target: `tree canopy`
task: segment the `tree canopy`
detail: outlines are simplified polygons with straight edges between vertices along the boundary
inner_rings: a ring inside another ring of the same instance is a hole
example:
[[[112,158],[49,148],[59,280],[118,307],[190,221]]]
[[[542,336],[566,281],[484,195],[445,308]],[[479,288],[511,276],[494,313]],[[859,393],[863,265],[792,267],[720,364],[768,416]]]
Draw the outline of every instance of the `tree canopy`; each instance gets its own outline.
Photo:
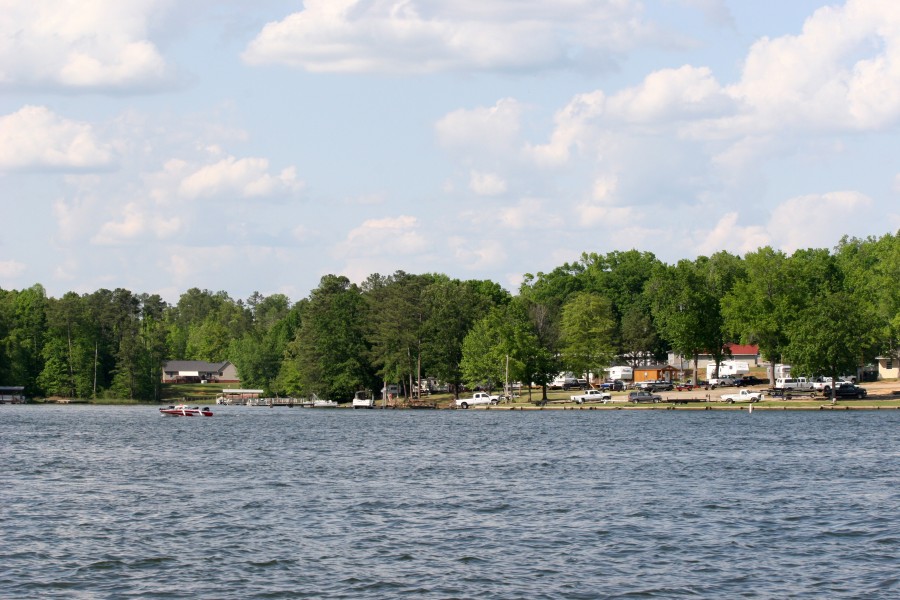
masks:
[[[25,386],[28,395],[90,398],[117,397],[149,400],[160,399],[162,364],[167,360],[232,361],[244,383],[277,394],[349,399],[356,390],[399,384],[406,395],[417,394],[431,383],[440,381],[456,392],[464,385],[498,387],[507,380],[544,387],[561,371],[598,374],[609,365],[662,361],[669,351],[691,358],[706,352],[721,361],[730,342],[758,345],[764,361],[790,361],[798,374],[841,376],[882,355],[897,356],[900,345],[900,233],[875,238],[843,238],[833,250],[810,248],[787,254],[767,246],[740,257],[724,252],[666,265],[652,254],[635,250],[583,254],[578,261],[559,266],[548,273],[527,274],[514,296],[494,281],[458,280],[439,273],[374,275],[357,284],[340,275],[326,275],[308,296],[295,302],[282,294],[253,293],[247,300],[235,300],[226,292],[190,288],[171,306],[158,295],[117,289],[50,297],[39,283],[23,290],[0,290],[0,384]]]

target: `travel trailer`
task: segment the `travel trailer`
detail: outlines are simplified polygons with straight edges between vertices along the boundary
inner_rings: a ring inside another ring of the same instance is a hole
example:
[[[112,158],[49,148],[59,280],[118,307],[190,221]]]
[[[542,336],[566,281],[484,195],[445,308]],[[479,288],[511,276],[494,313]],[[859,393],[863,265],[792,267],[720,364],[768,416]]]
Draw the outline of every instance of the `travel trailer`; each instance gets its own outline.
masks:
[[[719,364],[718,377],[723,377],[728,376],[739,377],[746,374],[749,374],[750,370],[748,362],[744,361],[724,360]],[[707,365],[707,370],[706,377],[708,380],[717,376],[715,370],[716,366],[713,361]]]
[[[633,368],[630,366],[614,366],[609,369],[609,379],[614,380],[618,380],[629,381],[633,379]]]

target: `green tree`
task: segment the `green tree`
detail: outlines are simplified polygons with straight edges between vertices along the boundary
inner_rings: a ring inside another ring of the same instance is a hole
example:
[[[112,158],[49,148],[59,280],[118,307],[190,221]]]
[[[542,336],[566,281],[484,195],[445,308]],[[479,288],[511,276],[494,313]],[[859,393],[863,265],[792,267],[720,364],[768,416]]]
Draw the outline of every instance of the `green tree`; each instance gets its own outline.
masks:
[[[229,356],[236,366],[243,382],[249,387],[259,387],[279,393],[281,392],[276,381],[280,373],[282,361],[289,342],[293,339],[299,326],[299,311],[292,311],[288,298],[281,294],[265,297],[255,292],[247,302],[253,316],[253,327],[241,337],[232,341]]]
[[[599,375],[610,366],[615,356],[616,321],[610,300],[597,294],[585,293],[576,293],[562,307],[561,331],[562,341],[561,350],[564,366],[578,374],[592,372]]]
[[[553,360],[540,343],[533,329],[533,324],[523,304],[514,300],[508,304],[492,308],[488,314],[474,325],[464,339],[461,366],[463,379],[471,386],[485,386],[491,389],[502,381],[519,381],[528,387],[531,401],[531,382],[535,382],[545,376],[545,366]]]
[[[287,348],[288,359],[294,362],[296,380],[284,379],[285,383],[296,385],[290,392],[297,394],[315,393],[325,398],[338,400],[352,397],[356,390],[368,388],[372,385],[374,377],[367,358],[369,351],[365,338],[365,324],[368,317],[366,303],[359,288],[343,276],[327,275],[322,278],[319,285],[311,294],[303,312],[303,320],[295,338]]]
[[[424,325],[425,351],[429,359],[428,363],[429,367],[428,374],[435,376],[451,385],[457,398],[462,377],[460,366],[463,354],[463,341],[473,325],[485,315],[489,309],[492,299],[496,298],[495,290],[486,290],[479,282],[464,282],[442,278],[438,278],[426,287],[423,294],[426,310],[427,319]]]
[[[769,372],[770,382],[774,382],[774,363],[782,361],[783,350],[787,344],[787,328],[794,310],[794,304],[791,299],[792,284],[787,255],[768,246],[747,254],[743,259],[747,278],[737,280],[732,288],[720,301],[726,329],[731,335],[739,338],[742,343],[759,345],[761,357],[772,365]]]
[[[860,359],[871,344],[874,327],[865,310],[844,291],[825,291],[817,300],[799,313],[788,329],[789,342],[785,349],[785,356],[791,361],[792,367],[802,373],[830,375],[837,382],[839,375],[855,371]],[[835,394],[832,387],[832,399]]]
[[[157,401],[161,400],[161,388],[162,364],[171,355],[166,343],[167,335],[166,315],[170,308],[166,302],[157,294],[141,294],[139,297],[141,310],[140,341],[142,349],[140,356],[138,368],[139,376],[138,397],[143,399]]]
[[[724,335],[723,322],[719,306],[719,300],[710,282],[708,259],[701,256],[696,262],[681,260],[673,267],[659,267],[647,285],[647,291],[655,321],[662,335],[680,355],[692,358],[695,365],[694,378],[696,383],[698,355],[702,352],[711,352],[718,364],[723,353]]]
[[[462,357],[460,363],[461,376],[470,387],[484,386],[490,391],[506,378],[505,363],[506,353],[509,347],[502,316],[502,309],[495,309],[492,313],[475,323],[464,339],[462,345]],[[456,397],[460,396],[457,390]]]
[[[45,394],[76,397],[75,371],[72,348],[73,344],[73,329],[78,326],[72,322],[77,312],[76,304],[80,303],[80,296],[71,292],[59,300],[48,298],[47,315],[47,328],[44,346],[42,352],[44,363],[38,381]]]
[[[33,395],[40,393],[41,389],[38,380],[40,374],[43,369],[43,349],[45,341],[47,305],[48,301],[45,290],[39,283],[15,293],[13,323],[9,333],[8,353],[10,357],[10,373],[12,380],[18,382],[25,387],[26,394]]]
[[[436,279],[430,275],[411,275],[399,270],[394,274],[377,282],[370,277],[370,290],[367,294],[370,318],[368,323],[367,336],[371,349],[371,360],[384,382],[404,382],[409,395],[421,385],[422,372],[429,367],[426,347],[431,305],[426,299],[426,290]]]
[[[645,361],[647,357],[659,358],[664,352],[666,346],[657,333],[651,314],[649,306],[636,302],[627,308],[621,320],[620,331],[620,351],[623,360],[633,366],[637,366]]]
[[[15,311],[15,292],[4,290],[0,287],[0,381],[12,381],[12,358],[10,350],[10,331],[13,326]]]
[[[896,235],[888,234],[881,237],[863,240],[844,237],[836,250],[836,258],[844,280],[844,289],[849,294],[854,305],[865,313],[867,319],[871,321],[874,342],[864,359],[873,360],[876,354],[897,357],[900,352],[900,285],[896,285],[900,278],[900,232]]]

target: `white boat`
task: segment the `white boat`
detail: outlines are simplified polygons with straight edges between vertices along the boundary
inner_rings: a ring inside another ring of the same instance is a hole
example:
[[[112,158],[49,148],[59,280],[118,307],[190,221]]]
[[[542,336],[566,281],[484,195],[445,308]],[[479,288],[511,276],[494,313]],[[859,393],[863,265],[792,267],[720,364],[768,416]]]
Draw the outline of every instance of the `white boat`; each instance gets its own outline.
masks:
[[[330,408],[337,407],[338,403],[336,401],[317,399],[313,401],[312,406],[314,408]]]
[[[324,408],[330,408],[337,407],[338,403],[334,401],[320,399],[314,392],[308,397],[294,400],[293,404],[301,407]]]
[[[197,416],[212,417],[214,412],[208,407],[193,407],[182,404],[180,405],[174,405],[159,409],[161,415],[168,416],[181,416],[188,417]]]
[[[364,408],[372,409],[375,405],[375,401],[371,393],[367,390],[362,390],[356,392],[352,401],[352,405],[353,409]]]

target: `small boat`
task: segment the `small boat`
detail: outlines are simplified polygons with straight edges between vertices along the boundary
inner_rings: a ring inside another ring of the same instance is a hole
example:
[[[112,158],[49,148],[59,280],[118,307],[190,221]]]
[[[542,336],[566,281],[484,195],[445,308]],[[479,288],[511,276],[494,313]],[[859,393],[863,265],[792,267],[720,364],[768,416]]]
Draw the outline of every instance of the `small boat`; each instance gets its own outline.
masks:
[[[352,406],[354,409],[363,408],[369,409],[374,408],[375,402],[373,397],[369,391],[364,390],[362,391],[357,391],[352,401]]]
[[[185,417],[197,416],[212,417],[213,413],[209,407],[193,407],[181,404],[182,405],[174,405],[158,409],[162,415],[175,416],[187,416]]]
[[[320,408],[331,408],[338,407],[338,403],[334,401],[321,399],[313,392],[309,397],[297,400],[295,400],[294,404],[301,407]]]
[[[338,404],[336,401],[317,399],[313,401],[312,406],[314,408],[334,408],[338,406]]]

